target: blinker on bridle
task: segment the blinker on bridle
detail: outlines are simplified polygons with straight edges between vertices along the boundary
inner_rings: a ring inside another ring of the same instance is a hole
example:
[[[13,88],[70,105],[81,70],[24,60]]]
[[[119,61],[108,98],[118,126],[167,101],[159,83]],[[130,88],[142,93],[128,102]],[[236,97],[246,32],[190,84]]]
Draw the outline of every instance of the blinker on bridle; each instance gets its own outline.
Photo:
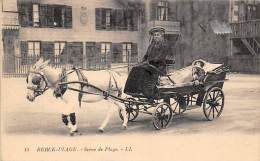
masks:
[[[47,90],[49,89],[48,84],[48,83],[45,77],[42,73],[33,71],[28,72],[31,73],[36,74],[32,79],[32,83],[37,86],[36,88],[33,86],[27,87],[27,89],[33,90],[36,96],[38,96],[42,94]],[[40,89],[40,84],[43,79],[45,86],[43,89]],[[28,76],[29,76],[28,74],[26,79],[27,85],[28,83]]]

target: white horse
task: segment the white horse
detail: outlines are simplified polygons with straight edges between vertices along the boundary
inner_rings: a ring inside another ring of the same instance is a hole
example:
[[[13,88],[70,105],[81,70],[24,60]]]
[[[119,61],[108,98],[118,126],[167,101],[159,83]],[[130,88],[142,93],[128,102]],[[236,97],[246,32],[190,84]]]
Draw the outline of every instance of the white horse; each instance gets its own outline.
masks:
[[[100,101],[106,99],[108,103],[107,104],[109,109],[104,120],[99,128],[99,132],[104,132],[104,129],[108,123],[110,118],[112,109],[111,108],[114,103],[119,109],[122,113],[123,117],[123,122],[122,127],[126,130],[128,120],[126,111],[125,106],[105,96],[103,92],[96,89],[90,86],[85,86],[83,87],[79,84],[70,84],[63,86],[61,86],[58,84],[65,80],[67,82],[78,81],[82,81],[82,76],[91,84],[115,96],[119,96],[122,94],[123,86],[122,80],[118,74],[112,71],[105,70],[97,71],[81,71],[81,73],[74,72],[70,73],[61,69],[57,69],[53,68],[48,65],[49,61],[45,61],[41,58],[32,66],[28,75],[27,80],[27,99],[32,102],[34,101],[36,97],[42,95],[48,89],[52,90],[57,98],[55,100],[59,101],[62,115],[62,120],[65,125],[69,128],[71,135],[80,134],[77,129],[76,114],[79,104],[76,100],[80,99],[79,92],[72,91],[67,88],[72,88],[89,92],[90,94],[84,94],[84,102],[88,102],[91,103]]]

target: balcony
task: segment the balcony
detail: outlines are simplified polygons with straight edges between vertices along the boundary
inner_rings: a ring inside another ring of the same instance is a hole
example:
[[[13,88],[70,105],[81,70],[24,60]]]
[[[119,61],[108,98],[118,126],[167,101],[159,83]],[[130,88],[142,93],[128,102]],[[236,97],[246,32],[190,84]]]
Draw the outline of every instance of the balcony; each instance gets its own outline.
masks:
[[[252,20],[243,22],[235,23],[231,23],[232,32],[231,37],[232,38],[249,38],[260,37],[260,20]]]
[[[166,32],[166,34],[180,34],[180,22],[176,21],[164,21],[152,20],[154,21],[150,21],[148,24],[148,27],[151,28],[156,26],[160,26],[165,28]]]
[[[19,28],[18,13],[19,12],[2,12],[3,14],[3,19],[2,19],[3,21],[2,26],[3,24],[3,28],[8,29]]]

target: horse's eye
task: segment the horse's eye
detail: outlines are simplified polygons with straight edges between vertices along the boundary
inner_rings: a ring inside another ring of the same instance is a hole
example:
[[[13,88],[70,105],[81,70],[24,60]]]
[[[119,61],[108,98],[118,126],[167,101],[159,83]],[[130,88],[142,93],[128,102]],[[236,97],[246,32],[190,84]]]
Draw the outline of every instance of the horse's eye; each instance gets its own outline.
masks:
[[[34,76],[32,79],[32,83],[35,85],[39,85],[41,81],[41,78],[37,76]]]

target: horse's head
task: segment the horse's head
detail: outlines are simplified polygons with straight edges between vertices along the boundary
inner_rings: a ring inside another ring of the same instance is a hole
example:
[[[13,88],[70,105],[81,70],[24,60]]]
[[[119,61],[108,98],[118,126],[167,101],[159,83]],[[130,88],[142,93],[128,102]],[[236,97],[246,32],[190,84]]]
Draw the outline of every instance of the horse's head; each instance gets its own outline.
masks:
[[[27,94],[26,98],[30,101],[32,102],[38,96],[43,94],[48,88],[48,81],[44,73],[44,69],[48,66],[49,60],[45,61],[44,62],[42,58],[40,58],[31,68],[26,79],[27,85]]]

